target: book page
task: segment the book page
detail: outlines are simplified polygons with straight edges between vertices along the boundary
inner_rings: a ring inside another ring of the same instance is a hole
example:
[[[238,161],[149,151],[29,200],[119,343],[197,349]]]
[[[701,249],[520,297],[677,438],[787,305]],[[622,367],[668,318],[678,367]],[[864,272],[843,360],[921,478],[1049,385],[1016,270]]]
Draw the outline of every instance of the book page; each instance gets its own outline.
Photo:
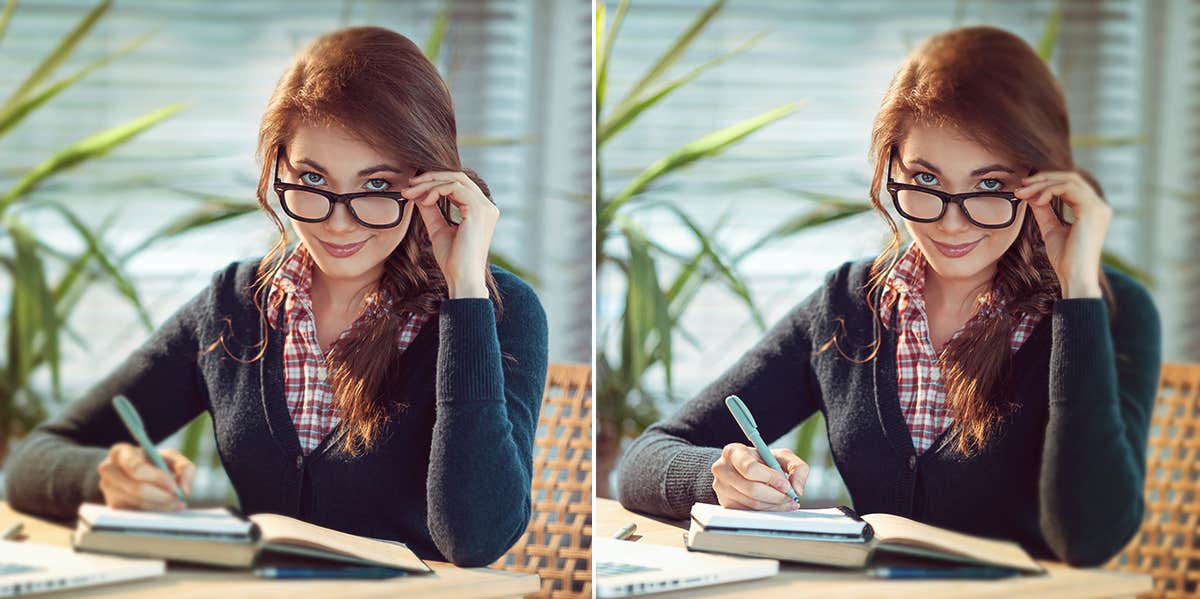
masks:
[[[1013,542],[985,538],[959,533],[890,514],[870,514],[862,517],[873,527],[877,541],[886,544],[902,544],[956,555],[987,564],[998,565],[1031,572],[1040,572],[1044,569],[1019,545]]]
[[[351,557],[383,566],[418,572],[427,572],[431,569],[410,549],[403,544],[371,539],[341,532],[277,514],[255,514],[249,518],[259,525],[262,535],[262,544],[289,545],[315,549]]]

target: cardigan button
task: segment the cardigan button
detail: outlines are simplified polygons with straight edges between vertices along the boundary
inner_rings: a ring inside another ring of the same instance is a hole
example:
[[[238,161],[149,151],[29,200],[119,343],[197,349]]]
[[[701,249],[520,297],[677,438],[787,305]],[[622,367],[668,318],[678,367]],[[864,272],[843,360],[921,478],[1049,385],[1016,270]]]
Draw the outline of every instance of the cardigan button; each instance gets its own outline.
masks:
[[[302,469],[303,465],[303,456],[299,454],[296,458],[295,463],[297,469]]]
[[[910,455],[908,461],[907,466],[910,471],[914,471],[917,463],[917,459],[916,455]]]

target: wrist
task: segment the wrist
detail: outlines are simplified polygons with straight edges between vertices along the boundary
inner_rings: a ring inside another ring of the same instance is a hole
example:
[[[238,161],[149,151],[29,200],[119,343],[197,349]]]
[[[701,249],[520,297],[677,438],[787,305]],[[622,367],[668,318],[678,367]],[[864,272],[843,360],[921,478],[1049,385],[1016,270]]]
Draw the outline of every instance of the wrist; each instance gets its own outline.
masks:
[[[1062,285],[1062,296],[1064,299],[1087,298],[1102,298],[1102,291],[1097,277],[1091,277],[1087,280],[1073,281],[1068,281]]]
[[[483,280],[456,283],[452,281],[447,280],[449,299],[480,298],[489,298],[489,293],[486,285]]]

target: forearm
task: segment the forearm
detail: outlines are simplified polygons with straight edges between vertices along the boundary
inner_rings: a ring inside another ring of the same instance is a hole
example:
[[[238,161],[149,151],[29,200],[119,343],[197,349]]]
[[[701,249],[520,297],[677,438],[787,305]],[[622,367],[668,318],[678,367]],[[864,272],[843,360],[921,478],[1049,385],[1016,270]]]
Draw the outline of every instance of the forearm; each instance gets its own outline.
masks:
[[[1131,376],[1119,377],[1107,308],[1101,299],[1059,300],[1053,312],[1049,415],[1044,446],[1041,480],[1041,527],[1047,543],[1060,559],[1076,565],[1096,565],[1104,562],[1123,547],[1140,523],[1143,512],[1144,447],[1157,370],[1157,355],[1134,355]]]
[[[20,443],[8,461],[5,471],[6,498],[10,505],[17,510],[59,519],[73,519],[81,502],[102,502],[97,467],[107,454],[107,448],[81,446],[68,438],[43,430],[35,430]]]
[[[675,519],[686,519],[694,502],[716,503],[711,466],[721,455],[721,448],[697,446],[667,432],[661,424],[654,424],[629,446],[620,464],[619,501],[628,509]]]
[[[502,555],[523,533],[530,518],[531,498],[532,443],[546,372],[544,325],[533,330],[541,329],[540,339],[521,345],[508,369],[502,355],[491,301],[487,299],[465,299],[446,302],[439,317],[440,337],[437,382],[437,416],[430,455],[428,490],[429,527],[435,543],[446,558],[460,565],[480,566],[489,564]]]

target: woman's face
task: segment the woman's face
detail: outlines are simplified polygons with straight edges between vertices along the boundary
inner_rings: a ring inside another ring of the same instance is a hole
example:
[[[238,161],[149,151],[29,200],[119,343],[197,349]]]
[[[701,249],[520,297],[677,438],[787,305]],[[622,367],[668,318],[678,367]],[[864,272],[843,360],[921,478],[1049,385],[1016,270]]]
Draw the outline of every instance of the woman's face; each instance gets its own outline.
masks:
[[[949,193],[961,193],[977,191],[1011,191],[1020,185],[1020,179],[1029,173],[1023,168],[1015,165],[976,142],[966,139],[953,129],[919,125],[913,127],[898,149],[892,167],[892,176],[898,182],[933,188]],[[967,219],[957,205],[949,204],[942,218],[936,222],[924,223],[902,219],[909,233],[936,274],[945,279],[972,281],[991,277],[998,261],[1016,239],[1023,223],[1025,207],[1023,200],[1018,206],[1017,216],[1013,223],[1003,229],[987,229],[976,226]]]
[[[339,129],[305,125],[298,129],[278,167],[280,180],[344,194],[367,191],[401,191],[415,173],[411,167],[388,159],[363,142],[349,137]],[[378,229],[364,227],[351,216],[344,204],[338,203],[327,220],[315,224],[291,219],[292,227],[312,257],[321,275],[332,281],[367,283],[377,280],[382,273],[383,263],[403,239],[413,216],[413,204],[405,201],[401,221],[394,228]]]

